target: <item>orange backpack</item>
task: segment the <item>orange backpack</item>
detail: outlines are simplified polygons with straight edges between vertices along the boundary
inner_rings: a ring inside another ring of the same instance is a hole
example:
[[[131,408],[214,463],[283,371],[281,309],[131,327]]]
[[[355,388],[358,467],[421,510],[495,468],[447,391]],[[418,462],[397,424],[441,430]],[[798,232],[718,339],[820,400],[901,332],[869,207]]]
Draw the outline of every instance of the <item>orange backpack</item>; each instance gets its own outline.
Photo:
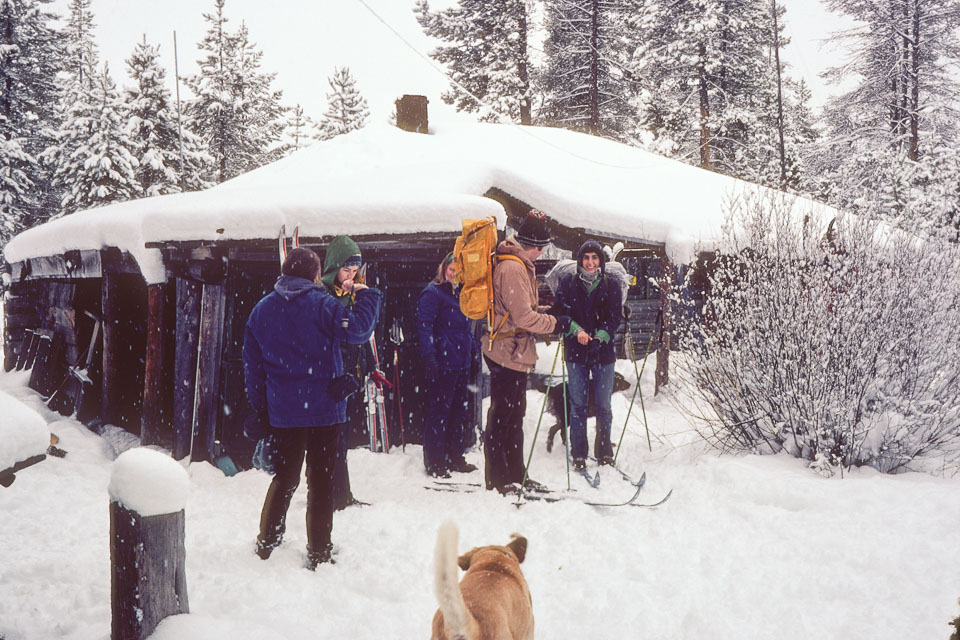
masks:
[[[487,319],[487,326],[494,340],[496,332],[492,327],[494,310],[493,267],[498,260],[510,259],[522,262],[518,257],[509,255],[496,256],[497,236],[496,219],[491,216],[483,219],[466,219],[462,221],[462,234],[457,238],[453,254],[453,259],[462,287],[460,293],[460,304],[461,312],[470,319]],[[506,320],[506,315],[500,323],[501,327]]]

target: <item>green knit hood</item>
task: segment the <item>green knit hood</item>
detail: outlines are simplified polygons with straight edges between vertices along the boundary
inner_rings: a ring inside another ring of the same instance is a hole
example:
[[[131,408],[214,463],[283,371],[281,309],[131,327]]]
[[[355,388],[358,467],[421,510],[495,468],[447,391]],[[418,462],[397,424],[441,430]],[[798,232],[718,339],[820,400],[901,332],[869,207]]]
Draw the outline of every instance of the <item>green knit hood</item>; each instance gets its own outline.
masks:
[[[327,286],[330,291],[334,291],[337,273],[343,265],[350,257],[362,255],[357,244],[349,237],[345,235],[340,235],[333,239],[327,248],[324,263],[323,272],[321,280]]]

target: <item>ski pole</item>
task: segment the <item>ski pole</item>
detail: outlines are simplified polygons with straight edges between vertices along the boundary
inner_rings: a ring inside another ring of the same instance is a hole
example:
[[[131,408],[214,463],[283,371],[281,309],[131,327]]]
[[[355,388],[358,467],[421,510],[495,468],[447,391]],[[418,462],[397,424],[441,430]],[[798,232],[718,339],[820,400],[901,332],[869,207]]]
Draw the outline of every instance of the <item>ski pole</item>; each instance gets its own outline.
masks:
[[[628,413],[618,443],[614,458],[614,464],[615,466],[632,410],[633,405],[637,395],[640,390],[640,381],[646,362],[653,339],[653,333],[651,333],[645,352],[643,366],[638,370],[635,358],[635,354],[632,336],[628,325],[627,330],[626,338],[630,343],[631,358],[633,361],[636,377],[636,386],[628,409]],[[641,404],[648,443],[648,448],[652,453],[652,446],[642,396],[641,392]]]
[[[524,484],[528,477],[528,472],[532,457],[537,437],[541,423],[553,377],[554,370],[563,344],[561,339],[555,354],[548,379],[547,388],[541,408],[526,464],[524,469],[524,473],[518,495],[519,498],[522,498]]]
[[[566,464],[567,485],[568,492],[571,488],[570,473],[570,438],[569,419],[567,399],[567,389],[565,359],[565,350],[563,347],[563,341],[561,338],[561,350],[563,353],[563,359],[561,363],[563,398],[564,426],[564,434],[565,454]]]

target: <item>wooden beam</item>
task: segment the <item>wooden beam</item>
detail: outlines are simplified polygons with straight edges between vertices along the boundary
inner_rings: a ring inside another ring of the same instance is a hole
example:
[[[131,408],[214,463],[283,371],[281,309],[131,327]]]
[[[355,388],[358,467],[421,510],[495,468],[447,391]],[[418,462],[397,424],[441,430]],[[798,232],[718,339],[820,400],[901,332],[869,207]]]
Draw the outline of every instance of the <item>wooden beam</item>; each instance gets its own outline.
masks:
[[[674,268],[668,257],[665,254],[662,258],[661,303],[662,314],[661,327],[661,337],[660,346],[657,351],[655,378],[655,394],[659,392],[660,387],[669,384],[669,361],[671,340],[670,335],[672,325],[669,299],[674,273]]]
[[[198,333],[200,313],[201,289],[200,283],[188,279],[178,278],[176,282],[176,345],[175,349],[173,418],[174,432],[174,458],[179,460],[190,454],[192,438],[197,357]]]
[[[160,444],[160,427],[161,381],[163,373],[163,350],[164,284],[148,285],[147,300],[147,318],[144,385],[140,435],[141,445]]]
[[[100,418],[104,423],[117,424],[119,416],[119,354],[121,349],[119,323],[121,318],[118,274],[106,268],[101,279],[101,316],[103,321],[102,332],[103,346],[102,355],[101,402]]]
[[[203,284],[202,289],[194,410],[194,447],[191,459],[212,461],[219,453],[217,449],[217,420],[222,404],[220,400],[220,370],[225,302],[225,290],[222,284]]]

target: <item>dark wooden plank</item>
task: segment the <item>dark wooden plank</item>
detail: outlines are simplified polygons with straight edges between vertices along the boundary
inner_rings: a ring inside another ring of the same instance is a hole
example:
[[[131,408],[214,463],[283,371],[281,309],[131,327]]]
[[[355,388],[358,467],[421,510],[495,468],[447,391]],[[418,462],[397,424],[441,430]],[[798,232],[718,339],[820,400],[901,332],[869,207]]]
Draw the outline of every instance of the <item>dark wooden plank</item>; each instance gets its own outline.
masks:
[[[119,415],[120,358],[121,338],[119,324],[122,318],[121,313],[118,274],[111,271],[105,271],[101,279],[102,347],[100,418],[106,423],[117,424]]]
[[[189,612],[189,607],[185,572],[185,511],[181,510],[175,513],[144,517],[111,500],[110,507],[111,609],[111,640],[141,640],[149,637],[165,617]]]
[[[161,382],[163,374],[163,358],[162,343],[163,339],[164,293],[162,283],[148,286],[148,303],[143,402],[141,420],[141,445],[160,444],[160,424]]]
[[[662,268],[665,275],[661,280],[661,303],[663,311],[661,319],[662,323],[662,339],[657,352],[655,376],[655,395],[661,387],[669,383],[669,361],[671,342],[670,338],[671,318],[669,299],[672,282],[673,266],[665,255],[662,260]]]
[[[200,317],[195,399],[194,446],[191,459],[212,461],[218,453],[216,445],[218,416],[222,405],[220,394],[220,377],[225,296],[223,284],[203,284]]]
[[[173,412],[174,438],[174,457],[180,460],[190,453],[193,429],[193,418],[196,377],[197,353],[197,339],[200,315],[201,285],[196,281],[178,278],[176,285],[176,338],[174,370],[174,389]]]

